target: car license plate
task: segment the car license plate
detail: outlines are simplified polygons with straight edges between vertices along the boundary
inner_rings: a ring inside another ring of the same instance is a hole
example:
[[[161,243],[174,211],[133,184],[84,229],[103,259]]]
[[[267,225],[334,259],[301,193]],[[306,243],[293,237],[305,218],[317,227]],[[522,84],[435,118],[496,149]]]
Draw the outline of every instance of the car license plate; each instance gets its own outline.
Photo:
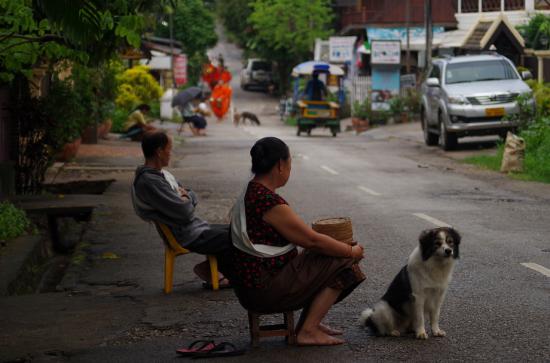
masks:
[[[505,109],[502,107],[498,108],[487,108],[485,111],[486,116],[491,117],[492,117],[504,116],[505,112]]]

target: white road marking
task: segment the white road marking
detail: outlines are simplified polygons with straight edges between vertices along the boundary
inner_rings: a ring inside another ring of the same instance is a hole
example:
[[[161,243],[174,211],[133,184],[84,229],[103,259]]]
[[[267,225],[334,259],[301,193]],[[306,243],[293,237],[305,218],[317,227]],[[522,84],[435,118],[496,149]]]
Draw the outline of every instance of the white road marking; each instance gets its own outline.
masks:
[[[358,186],[358,189],[363,191],[371,195],[376,196],[380,196],[381,194],[369,188],[362,186]]]
[[[530,262],[528,263],[521,263],[522,266],[529,268],[538,272],[548,277],[550,277],[550,269],[547,268],[535,263]]]
[[[335,175],[339,175],[340,174],[336,171],[327,166],[323,165],[321,165],[321,168],[331,174]]]
[[[435,218],[434,218],[422,213],[413,213],[413,215],[417,217],[425,220],[439,227],[450,227],[452,226],[448,224]]]
[[[310,160],[310,157],[306,155],[302,155],[302,158],[305,160]]]

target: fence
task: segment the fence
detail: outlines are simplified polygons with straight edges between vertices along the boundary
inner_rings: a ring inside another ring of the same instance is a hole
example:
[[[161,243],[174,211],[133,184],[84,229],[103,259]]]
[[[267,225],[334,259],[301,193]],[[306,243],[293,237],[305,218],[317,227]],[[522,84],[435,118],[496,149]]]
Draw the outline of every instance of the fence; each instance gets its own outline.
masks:
[[[371,78],[364,76],[357,76],[352,79],[350,85],[350,99],[352,108],[356,101],[361,103],[369,97],[371,88]]]

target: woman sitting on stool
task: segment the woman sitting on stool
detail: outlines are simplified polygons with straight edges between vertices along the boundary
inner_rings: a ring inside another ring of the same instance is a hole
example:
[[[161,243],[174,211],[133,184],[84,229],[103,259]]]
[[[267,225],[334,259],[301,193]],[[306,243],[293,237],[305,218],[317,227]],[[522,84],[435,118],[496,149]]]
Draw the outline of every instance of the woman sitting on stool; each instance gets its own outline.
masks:
[[[232,275],[230,279],[241,305],[247,309],[262,313],[272,313],[304,309],[297,326],[297,344],[302,345],[336,345],[345,342],[333,336],[343,333],[321,323],[323,319],[333,304],[343,299],[355,289],[365,278],[358,265],[363,256],[363,249],[360,245],[351,246],[314,231],[292,210],[284,199],[276,193],[277,189],[285,185],[289,179],[291,168],[291,159],[288,146],[281,140],[274,137],[268,137],[258,140],[251,150],[253,178],[233,208],[231,230],[234,249],[232,259]],[[304,251],[298,252],[296,246],[302,247]]]

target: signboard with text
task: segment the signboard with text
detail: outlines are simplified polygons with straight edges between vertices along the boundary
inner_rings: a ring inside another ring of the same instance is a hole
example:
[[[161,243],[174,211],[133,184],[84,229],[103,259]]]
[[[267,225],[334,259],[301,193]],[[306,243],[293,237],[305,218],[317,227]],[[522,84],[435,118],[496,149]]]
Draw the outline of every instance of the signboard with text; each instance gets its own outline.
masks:
[[[187,83],[187,57],[185,54],[181,54],[183,55],[174,56],[173,61],[174,73],[174,77],[176,85],[176,87],[178,87]]]
[[[401,42],[398,40],[386,40],[382,41],[378,40],[371,40],[371,64],[376,65],[400,65],[401,61]]]
[[[336,63],[343,63],[347,61],[351,61],[353,59],[354,45],[356,40],[356,36],[348,36],[344,37],[329,37],[329,61]]]

